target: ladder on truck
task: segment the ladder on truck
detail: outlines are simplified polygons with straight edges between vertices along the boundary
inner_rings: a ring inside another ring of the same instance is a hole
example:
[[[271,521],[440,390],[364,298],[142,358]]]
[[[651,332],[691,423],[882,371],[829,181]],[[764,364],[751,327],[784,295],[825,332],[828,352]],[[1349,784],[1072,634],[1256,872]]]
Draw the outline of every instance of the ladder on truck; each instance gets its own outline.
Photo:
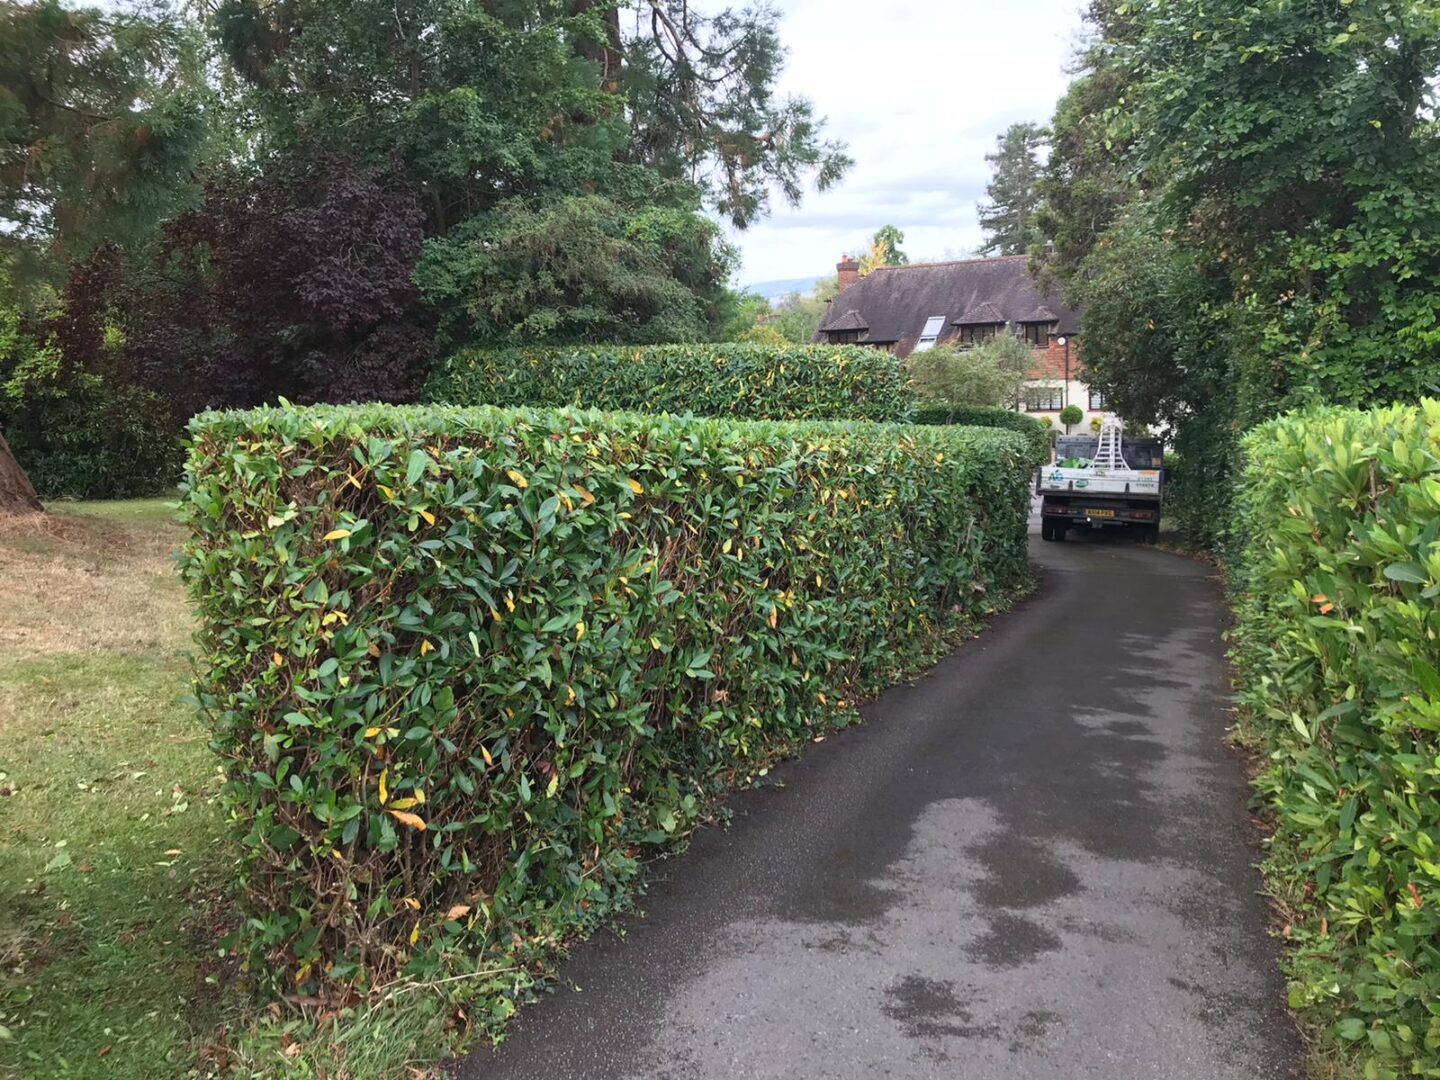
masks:
[[[1129,470],[1130,468],[1123,455],[1122,441],[1124,424],[1114,413],[1104,413],[1096,454],[1091,462],[1091,469]]]

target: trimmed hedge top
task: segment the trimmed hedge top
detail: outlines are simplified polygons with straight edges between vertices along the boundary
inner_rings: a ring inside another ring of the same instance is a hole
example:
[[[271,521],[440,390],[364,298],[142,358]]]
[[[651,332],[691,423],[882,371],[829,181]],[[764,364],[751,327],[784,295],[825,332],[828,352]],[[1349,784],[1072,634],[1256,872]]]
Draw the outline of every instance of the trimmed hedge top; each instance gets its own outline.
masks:
[[[242,883],[253,966],[293,993],[447,969],[492,970],[547,949],[621,900],[642,851],[685,834],[707,798],[854,716],[853,703],[932,659],[955,629],[998,608],[1025,582],[1030,459],[1024,439],[1008,431],[888,425],[722,421],[588,412],[374,406],[205,415],[194,421],[184,504],[193,533],[181,563],[200,616],[198,697],[229,775],[223,798],[242,845]]]
[[[1021,433],[1031,445],[1038,464],[1048,459],[1050,448],[1050,431],[1045,425],[1032,416],[995,406],[969,406],[921,405],[914,410],[909,422],[925,425],[948,425],[1000,428]]]
[[[907,418],[911,403],[901,362],[881,350],[857,346],[729,344],[696,345],[535,347],[467,350],[437,364],[422,393],[423,400],[441,404],[589,408],[780,420],[799,419],[901,421]]]
[[[1251,722],[1264,741],[1269,767],[1258,781],[1278,819],[1267,868],[1291,924],[1290,1004],[1318,1017],[1367,1058],[1365,1076],[1440,1075],[1440,708],[1440,400],[1365,412],[1335,409],[1287,416],[1258,427],[1245,438],[1236,532],[1244,542],[1230,576],[1237,590],[1235,654]]]

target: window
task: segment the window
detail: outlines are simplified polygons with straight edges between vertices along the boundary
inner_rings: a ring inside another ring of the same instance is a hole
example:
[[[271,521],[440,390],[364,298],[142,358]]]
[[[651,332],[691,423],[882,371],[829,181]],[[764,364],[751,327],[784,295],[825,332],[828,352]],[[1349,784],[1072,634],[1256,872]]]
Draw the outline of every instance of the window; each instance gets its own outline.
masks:
[[[1063,404],[1063,388],[1056,386],[1032,386],[1025,389],[1025,401],[1027,411],[1049,412],[1062,410]]]
[[[995,337],[998,329],[998,324],[976,324],[960,326],[960,344],[964,347],[974,346]]]
[[[851,344],[858,343],[860,334],[860,330],[843,330],[841,331],[831,331],[827,332],[828,342],[831,344]]]
[[[913,351],[920,352],[933,348],[936,343],[944,325],[945,317],[942,315],[929,317]]]
[[[1023,339],[1034,348],[1048,348],[1050,332],[1050,323],[1046,322],[1028,323],[1023,325]]]
[[[1106,404],[1104,394],[1093,389],[1089,391],[1089,410],[1094,411],[1104,410]]]

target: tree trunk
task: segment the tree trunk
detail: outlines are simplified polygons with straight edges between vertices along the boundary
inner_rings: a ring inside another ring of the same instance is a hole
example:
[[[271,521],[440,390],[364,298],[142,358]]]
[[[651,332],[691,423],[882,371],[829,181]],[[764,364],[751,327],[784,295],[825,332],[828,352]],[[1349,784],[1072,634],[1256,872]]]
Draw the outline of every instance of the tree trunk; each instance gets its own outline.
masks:
[[[28,477],[15,458],[2,434],[0,434],[0,514],[43,510],[43,506]]]

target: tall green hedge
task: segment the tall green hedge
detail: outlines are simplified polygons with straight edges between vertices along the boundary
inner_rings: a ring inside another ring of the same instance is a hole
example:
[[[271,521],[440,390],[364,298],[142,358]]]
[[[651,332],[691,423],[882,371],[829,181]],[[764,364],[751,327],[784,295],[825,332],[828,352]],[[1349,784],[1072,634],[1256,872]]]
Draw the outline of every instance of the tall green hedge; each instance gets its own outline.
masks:
[[[1440,400],[1368,412],[1331,410],[1282,417],[1253,430],[1245,439],[1237,532],[1247,538],[1233,571],[1237,600],[1236,656],[1244,700],[1268,753],[1269,767],[1258,783],[1278,818],[1268,871],[1291,916],[1291,1004],[1317,1015],[1369,1059],[1365,1076],[1440,1075],[1440,706]]]
[[[550,407],[569,406],[773,420],[905,420],[911,406],[901,362],[881,350],[857,346],[732,344],[546,347],[466,350],[438,363],[424,389],[422,400],[439,404]]]
[[[1025,581],[1030,451],[1013,432],[859,424],[744,422],[588,412],[374,406],[210,414],[193,421],[184,504],[192,531],[182,565],[201,620],[198,697],[229,775],[224,800],[243,846],[243,887],[254,970],[270,972],[292,992],[434,970],[442,962],[490,966],[611,908],[622,896],[641,852],[684,833],[710,793],[742,780],[853,713],[853,703],[930,659],[957,626],[995,610]]]
[[[1050,429],[1032,416],[995,406],[972,406],[920,405],[911,414],[911,423],[927,425],[953,425],[998,428],[1014,431],[1023,435],[1031,445],[1038,462],[1048,458],[1051,443]]]

